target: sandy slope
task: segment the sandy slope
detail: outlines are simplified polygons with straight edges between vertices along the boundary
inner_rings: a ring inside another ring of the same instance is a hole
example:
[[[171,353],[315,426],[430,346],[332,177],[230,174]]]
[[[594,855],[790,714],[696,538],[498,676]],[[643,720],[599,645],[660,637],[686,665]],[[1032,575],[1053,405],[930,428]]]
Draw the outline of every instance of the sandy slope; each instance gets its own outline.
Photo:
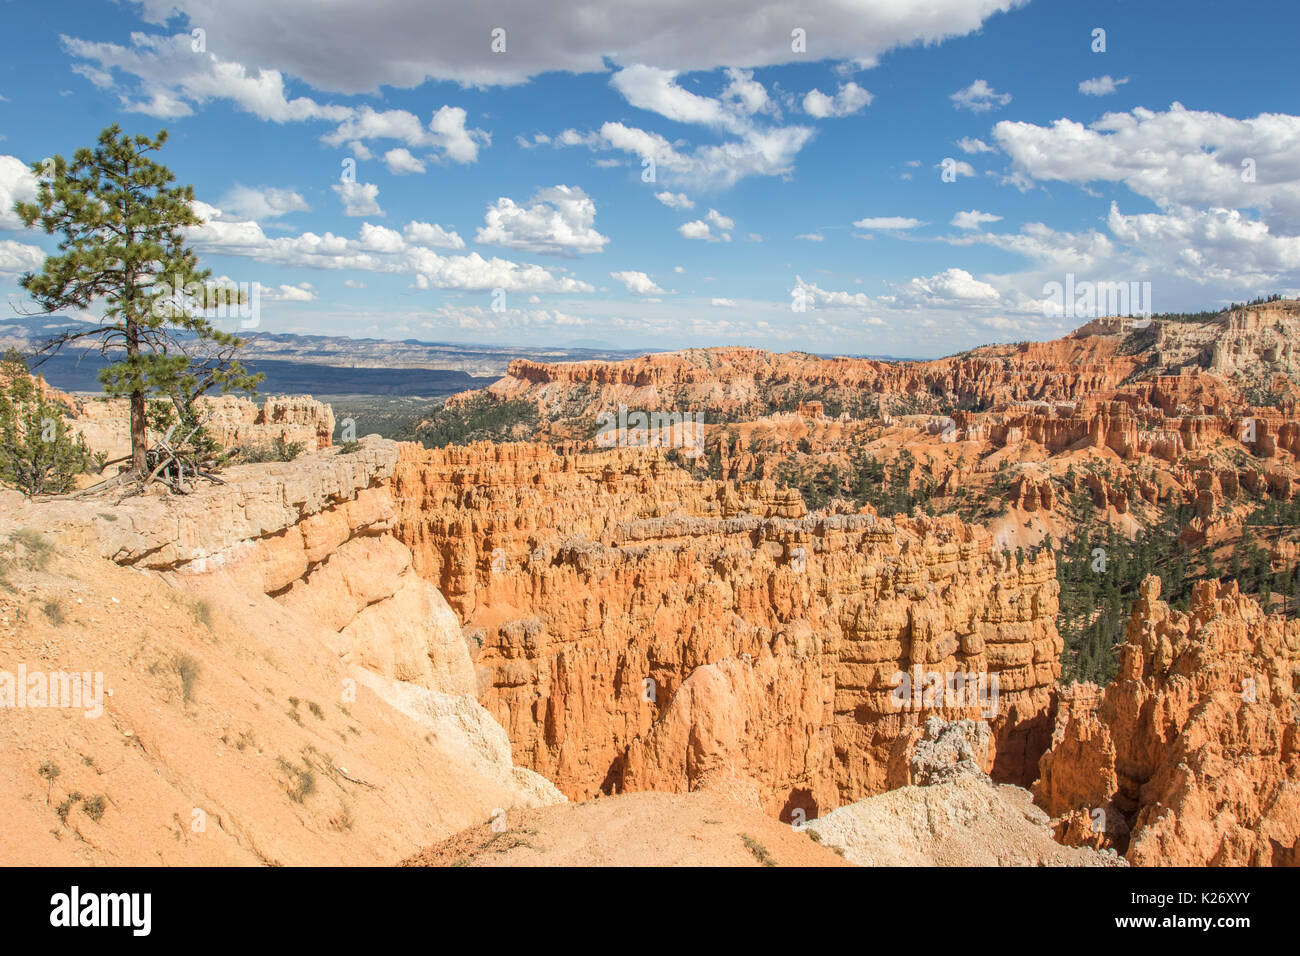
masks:
[[[845,861],[807,835],[760,812],[711,793],[674,794],[643,792],[505,814],[495,825],[475,826],[408,859],[403,866],[843,866]]]
[[[0,709],[0,864],[387,864],[522,801],[508,768],[491,767],[454,712],[444,721],[401,713],[378,698],[363,674],[341,665],[320,626],[231,581],[215,582],[202,594],[180,589],[155,572],[137,571],[55,545],[43,571],[0,520],[0,548],[34,566],[11,568],[0,591],[0,672],[100,671],[106,691],[102,716],[87,716],[84,709]],[[46,764],[59,768],[52,780],[40,774]],[[355,675],[355,700],[344,695]],[[188,699],[182,675],[191,675]]]

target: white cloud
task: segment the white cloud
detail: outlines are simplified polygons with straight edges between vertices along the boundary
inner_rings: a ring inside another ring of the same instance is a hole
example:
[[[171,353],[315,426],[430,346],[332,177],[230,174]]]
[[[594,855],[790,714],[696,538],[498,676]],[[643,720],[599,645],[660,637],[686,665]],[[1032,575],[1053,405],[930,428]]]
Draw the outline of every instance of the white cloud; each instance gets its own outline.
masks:
[[[803,234],[797,234],[795,238],[809,241],[820,242],[824,241],[825,238],[823,234],[819,233],[805,233]]]
[[[480,145],[490,145],[490,134],[482,130],[466,128],[467,113],[463,108],[444,105],[434,112],[426,128],[415,114],[400,109],[379,111],[367,106],[352,110],[334,131],[322,137],[322,141],[333,146],[375,139],[396,139],[411,147],[427,148],[438,152],[442,157],[461,164],[474,163],[477,159]]]
[[[1124,216],[1113,202],[1107,223],[1115,239],[1140,252],[1143,262],[1134,264],[1146,274],[1178,278],[1200,285],[1211,283],[1230,289],[1255,289],[1295,281],[1300,275],[1300,236],[1272,234],[1267,225],[1234,209],[1217,208],[1201,211],[1182,206],[1165,213],[1148,213]]]
[[[352,217],[384,214],[377,201],[378,185],[351,181],[345,181],[335,184],[331,187],[344,206],[344,215]]]
[[[407,224],[404,230],[404,238],[413,244],[431,247],[458,249],[464,248],[465,244],[464,240],[453,230],[444,229],[441,225],[417,221],[413,221]]]
[[[678,232],[684,237],[688,239],[697,239],[716,240],[712,234],[708,223],[701,220],[695,220],[683,224],[678,228]]]
[[[283,74],[277,69],[263,68],[251,72],[238,62],[222,60],[212,54],[195,52],[192,47],[193,38],[187,33],[168,36],[132,32],[129,47],[107,42],[92,42],[61,35],[62,47],[73,57],[96,64],[82,63],[73,68],[97,86],[106,89],[115,85],[115,70],[135,78],[134,88],[118,91],[123,109],[163,119],[175,119],[193,114],[194,108],[218,99],[227,99],[261,119],[278,123],[317,120],[342,120],[352,112],[349,107],[321,104],[308,97],[287,99]]]
[[[1085,80],[1079,83],[1078,88],[1079,92],[1085,95],[1094,96],[1108,95],[1116,92],[1119,86],[1129,82],[1129,78],[1115,79],[1108,75]]]
[[[695,203],[682,193],[673,193],[669,191],[663,191],[654,194],[656,199],[670,208],[688,210],[694,208]]]
[[[747,128],[749,114],[753,112],[744,100],[732,101],[695,94],[677,84],[675,71],[639,64],[618,70],[609,82],[632,106],[656,113],[676,122],[714,126],[734,132],[740,132]],[[754,84],[761,93],[761,100],[766,101],[766,93],[760,85]]]
[[[707,213],[705,219],[721,230],[726,231],[734,229],[734,221],[718,212],[717,210],[710,208]]]
[[[358,280],[346,279],[343,283],[345,287],[355,289],[363,289],[367,288],[365,283]]]
[[[975,210],[957,212],[951,220],[952,225],[960,229],[967,230],[980,229],[984,223],[999,221],[1004,217]]]
[[[815,89],[806,94],[802,103],[804,112],[817,118],[841,117],[853,114],[870,104],[874,98],[872,94],[851,81],[840,86],[834,98]]]
[[[370,223],[363,223],[359,232],[358,245],[364,249],[381,253],[401,253],[406,247],[406,240],[400,232],[387,227],[374,225]]]
[[[192,49],[193,38],[186,32],[169,36],[132,32],[129,46],[61,36],[62,47],[79,61],[72,69],[102,89],[116,89],[123,109],[163,119],[176,119],[194,114],[195,110],[215,100],[228,100],[260,119],[276,123],[320,121],[339,123],[335,130],[321,138],[329,145],[349,144],[358,158],[369,158],[365,139],[399,139],[409,147],[424,147],[455,163],[475,163],[480,146],[490,144],[490,135],[482,130],[466,128],[466,110],[445,104],[433,114],[427,127],[406,110],[375,111],[371,106],[355,107],[321,103],[308,96],[288,98],[278,50],[257,68]],[[221,45],[210,35],[220,31],[217,21],[227,19],[228,9],[209,11],[202,23],[211,49],[250,51],[247,44]],[[356,23],[340,25],[338,37],[352,39],[356,34]],[[323,11],[317,9],[299,22],[320,25]],[[327,46],[333,43],[317,32],[317,41]],[[289,32],[277,27],[274,31],[283,38]],[[118,73],[131,79],[119,85]],[[358,55],[355,46],[346,55]]]
[[[260,296],[269,301],[300,302],[307,302],[316,301],[318,297],[315,288],[309,283],[304,282],[297,285],[291,285],[283,284],[271,287],[265,286],[260,287]]]
[[[611,272],[610,276],[623,284],[629,292],[638,295],[660,294],[664,292],[645,272],[629,271]]]
[[[853,60],[860,67],[872,65],[889,49],[931,43],[977,31],[990,16],[1021,6],[1024,0],[933,0],[923,5],[892,0],[853,0],[805,3],[796,11],[781,0],[719,0],[706,4],[646,4],[638,0],[607,0],[595,17],[587,4],[540,5],[531,0],[499,0],[487,21],[473,5],[441,7],[434,18],[423,0],[373,0],[364,10],[304,0],[141,0],[145,19],[162,26],[177,12],[184,28],[203,26],[210,50],[237,50],[250,67],[275,66],[319,89],[348,93],[377,93],[381,87],[414,88],[431,79],[474,85],[514,84],[548,71],[603,72],[611,55],[619,65],[640,64],[681,71],[709,70],[741,63],[753,67],[805,61],[813,51],[818,59]],[[507,27],[507,54],[489,54],[491,24]],[[793,51],[789,31],[796,25],[808,31],[809,55]]]
[[[968,163],[964,161],[948,158],[942,163],[936,164],[934,168],[942,170],[948,162],[951,162],[952,169],[955,176],[960,177],[974,177],[977,175],[975,169]]]
[[[1011,94],[997,93],[984,79],[977,79],[968,87],[951,94],[950,98],[953,102],[955,108],[963,108],[968,109],[975,113],[985,112],[1005,105],[1010,102],[1012,98]]]
[[[989,145],[980,139],[971,137],[964,137],[956,141],[956,145],[968,154],[975,154],[996,152],[995,148]]]
[[[384,155],[384,160],[390,172],[396,175],[400,175],[426,172],[426,165],[414,156],[409,150],[403,147],[398,147],[389,150]]]
[[[554,140],[558,146],[585,146],[594,150],[615,150],[633,154],[645,165],[647,160],[653,161],[658,176],[709,189],[726,189],[747,176],[787,176],[792,172],[795,157],[815,132],[808,126],[761,125],[754,120],[758,112],[774,112],[763,88],[742,71],[728,70],[729,83],[719,98],[701,96],[677,86],[673,72],[638,66],[618,72],[611,83],[634,104],[681,122],[695,123],[731,134],[734,138],[721,143],[695,147],[691,152],[682,151],[686,144],[667,140],[664,136],[619,122],[605,122],[598,131],[563,130]]]
[[[710,301],[712,306],[716,307],[733,308],[737,306],[737,302],[733,299],[727,298],[712,298]]]
[[[37,198],[37,181],[27,164],[16,157],[4,154],[0,159],[0,229],[18,229],[24,226],[12,209],[16,201],[32,202]]]
[[[223,212],[237,218],[262,220],[278,218],[292,212],[310,212],[310,207],[302,196],[294,190],[266,187],[254,188],[236,184],[217,202]]]
[[[897,231],[913,229],[927,224],[920,220],[908,217],[876,217],[857,220],[853,222],[854,226],[861,229],[880,231]]]
[[[435,288],[468,291],[484,291],[500,288],[514,292],[591,293],[595,287],[573,277],[556,274],[540,266],[496,258],[487,259],[476,253],[448,257],[427,246],[411,242],[395,230],[365,223],[356,240],[326,232],[323,236],[309,232],[294,236],[268,237],[255,221],[231,221],[217,217],[217,209],[197,201],[194,209],[206,222],[187,231],[197,251],[204,255],[227,255],[245,257],[264,263],[292,267],[412,275],[417,288]],[[424,231],[416,229],[412,235],[421,236]]]
[[[39,271],[46,257],[46,253],[38,247],[13,240],[0,240],[0,275],[10,275],[14,276],[27,272]]]
[[[545,254],[569,257],[584,253],[601,252],[609,239],[594,229],[596,210],[594,201],[579,187],[559,185],[539,191],[525,204],[517,204],[508,197],[501,197],[487,211],[484,225],[478,229],[476,236],[478,242]]]
[[[912,278],[908,283],[890,286],[897,304],[906,307],[922,306],[985,305],[997,305],[1002,299],[997,289],[988,283],[974,278],[969,272],[959,268],[950,268],[933,276]]]
[[[874,309],[879,307],[877,303],[864,293],[835,292],[821,289],[814,283],[807,283],[797,274],[793,292],[802,295],[803,299],[815,308],[854,309]]]
[[[997,123],[994,135],[1016,171],[1037,181],[1061,181],[1082,184],[1099,181],[1120,182],[1165,210],[1180,205],[1258,209],[1274,229],[1300,230],[1300,116],[1274,113],[1239,120],[1215,112],[1192,111],[1175,102],[1165,113],[1138,108],[1130,112],[1109,113],[1089,126],[1064,118],[1046,126],[1007,121]]]

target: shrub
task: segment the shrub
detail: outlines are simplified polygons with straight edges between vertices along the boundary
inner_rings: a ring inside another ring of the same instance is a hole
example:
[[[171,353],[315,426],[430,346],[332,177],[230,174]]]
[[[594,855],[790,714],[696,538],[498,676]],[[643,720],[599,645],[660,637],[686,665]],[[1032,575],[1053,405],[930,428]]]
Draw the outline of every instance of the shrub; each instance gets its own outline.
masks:
[[[107,802],[105,797],[101,795],[87,798],[83,801],[82,808],[84,813],[94,822],[98,823],[105,811],[107,806]]]
[[[194,658],[188,655],[181,654],[174,657],[171,664],[173,670],[181,680],[183,700],[187,703],[191,702],[193,698],[193,690],[200,671],[200,665]]]
[[[28,496],[67,493],[74,488],[77,476],[91,468],[91,458],[83,439],[79,435],[74,439],[68,429],[63,408],[45,398],[43,384],[29,374],[26,364],[15,351],[11,350],[0,362],[0,480],[13,486]]]

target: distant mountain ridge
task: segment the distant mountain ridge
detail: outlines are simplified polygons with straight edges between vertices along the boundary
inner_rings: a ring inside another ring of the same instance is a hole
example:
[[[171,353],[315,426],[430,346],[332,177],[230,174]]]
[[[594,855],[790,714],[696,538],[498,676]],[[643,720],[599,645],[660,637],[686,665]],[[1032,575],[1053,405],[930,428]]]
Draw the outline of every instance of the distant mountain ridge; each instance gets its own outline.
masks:
[[[607,361],[627,358],[639,352],[580,348],[457,345],[408,339],[399,341],[342,336],[302,335],[251,330],[242,333],[249,342],[242,356],[247,366],[266,375],[263,391],[435,397],[485,386],[506,374],[510,362],[521,358],[537,361]],[[79,346],[45,360],[35,370],[54,386],[67,391],[99,391],[97,375],[106,362],[97,351]],[[29,357],[45,340],[65,329],[82,328],[84,324],[65,316],[42,315],[0,320],[0,351],[13,348]]]

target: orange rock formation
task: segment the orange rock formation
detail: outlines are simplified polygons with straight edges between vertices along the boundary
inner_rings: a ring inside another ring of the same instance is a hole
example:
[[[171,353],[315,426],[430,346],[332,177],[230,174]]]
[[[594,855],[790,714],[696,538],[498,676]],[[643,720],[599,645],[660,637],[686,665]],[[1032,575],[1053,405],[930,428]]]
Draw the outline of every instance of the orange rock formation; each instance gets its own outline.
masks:
[[[397,537],[413,551],[416,570],[443,591],[477,650],[479,698],[510,734],[517,758],[577,799],[602,791],[756,787],[765,810],[786,816],[801,807],[807,816],[906,782],[905,752],[928,713],[973,717],[979,706],[900,708],[890,697],[895,675],[919,666],[924,672],[997,674],[999,695],[988,764],[998,778],[1029,784],[1049,732],[1051,688],[1059,673],[1054,562],[1048,552],[1015,563],[994,552],[990,535],[953,517],[881,520],[870,514],[806,516],[799,496],[768,483],[746,485],[696,480],[651,448],[582,454],[535,444],[479,445],[430,451],[403,444],[393,479]]]
[[[1094,685],[1076,685],[1062,694],[1051,750],[1043,756],[1035,798],[1057,821],[1058,836],[1072,845],[1117,846],[1136,865],[1295,865],[1300,862],[1300,723],[1295,694],[1300,682],[1300,622],[1262,613],[1257,602],[1238,593],[1235,583],[1204,582],[1196,587],[1188,614],[1175,611],[1159,600],[1160,580],[1150,576],[1133,608],[1116,680],[1101,692]]]

